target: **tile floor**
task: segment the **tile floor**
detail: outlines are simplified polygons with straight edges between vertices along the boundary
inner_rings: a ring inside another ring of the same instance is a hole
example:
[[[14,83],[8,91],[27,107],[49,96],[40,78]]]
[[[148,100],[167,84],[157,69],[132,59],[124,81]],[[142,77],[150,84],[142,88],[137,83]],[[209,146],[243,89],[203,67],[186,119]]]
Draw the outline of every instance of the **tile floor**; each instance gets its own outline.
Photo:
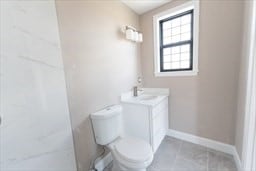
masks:
[[[148,169],[148,171],[237,171],[233,157],[230,155],[220,152],[198,145],[194,144],[184,141],[169,137],[165,137],[165,138],[159,148],[155,154],[154,159],[151,165]]]
[[[159,148],[155,154],[154,159],[152,163],[146,171],[237,171],[233,157],[231,155],[220,152],[201,146],[184,141],[169,137],[165,137]],[[109,171],[111,170],[111,166],[104,170]]]

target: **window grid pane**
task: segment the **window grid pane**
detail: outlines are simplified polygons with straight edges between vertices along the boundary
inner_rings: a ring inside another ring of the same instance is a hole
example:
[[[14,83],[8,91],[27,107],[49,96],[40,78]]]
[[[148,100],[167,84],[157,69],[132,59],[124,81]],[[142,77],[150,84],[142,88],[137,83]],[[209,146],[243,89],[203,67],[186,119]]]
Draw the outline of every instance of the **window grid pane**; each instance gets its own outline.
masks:
[[[168,45],[166,44],[174,43],[187,40],[190,40],[191,38],[190,31],[191,33],[191,13],[190,13],[183,16],[170,20],[163,22],[163,28],[162,26],[163,32],[163,45]]]
[[[163,48],[163,68],[164,70],[179,69],[186,69],[190,68],[190,52],[191,54],[190,45],[188,44],[183,44],[185,45],[180,45],[171,47]]]

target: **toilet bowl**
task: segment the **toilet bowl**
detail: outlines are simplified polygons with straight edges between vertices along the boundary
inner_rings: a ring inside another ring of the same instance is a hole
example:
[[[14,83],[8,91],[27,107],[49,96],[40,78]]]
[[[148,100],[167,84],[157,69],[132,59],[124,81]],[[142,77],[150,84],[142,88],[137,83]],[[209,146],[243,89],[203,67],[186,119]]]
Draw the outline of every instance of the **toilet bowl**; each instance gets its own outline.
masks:
[[[153,159],[153,152],[151,146],[144,140],[132,137],[125,137],[123,132],[121,122],[122,124],[122,116],[121,118],[122,109],[120,105],[115,105],[102,110],[97,112],[90,115],[91,117],[94,133],[95,138],[97,144],[105,146],[110,150],[113,158],[113,167],[112,171],[146,171],[146,169],[151,163]]]
[[[106,146],[110,149],[110,150],[112,154],[114,161],[113,171],[146,171],[146,169],[151,163],[153,159],[153,153],[151,148],[149,144],[145,141],[135,138],[130,137],[126,137],[124,138],[120,138],[117,140],[113,142]]]

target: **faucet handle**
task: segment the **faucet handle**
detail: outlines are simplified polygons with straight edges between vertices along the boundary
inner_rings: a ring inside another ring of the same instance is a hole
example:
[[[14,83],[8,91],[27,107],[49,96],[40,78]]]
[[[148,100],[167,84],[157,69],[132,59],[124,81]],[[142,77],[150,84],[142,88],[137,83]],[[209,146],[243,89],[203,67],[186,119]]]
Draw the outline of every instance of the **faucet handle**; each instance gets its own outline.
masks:
[[[138,80],[137,80],[139,84],[142,83],[142,78],[140,77],[138,77]]]

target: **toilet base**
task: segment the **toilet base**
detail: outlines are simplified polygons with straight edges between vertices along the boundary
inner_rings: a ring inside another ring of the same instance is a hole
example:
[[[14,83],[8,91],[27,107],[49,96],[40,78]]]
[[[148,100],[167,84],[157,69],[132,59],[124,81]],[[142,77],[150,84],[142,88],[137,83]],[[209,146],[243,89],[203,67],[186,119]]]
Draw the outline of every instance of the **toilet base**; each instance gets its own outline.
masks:
[[[132,169],[126,168],[124,167],[114,160],[113,162],[113,166],[111,171],[146,171],[146,169]]]
[[[126,161],[123,161],[121,157],[117,159],[116,157],[118,157],[118,153],[116,152],[115,145],[119,141],[123,139],[121,138],[118,139],[107,145],[107,147],[110,151],[113,159],[113,165],[111,171],[146,171],[148,166],[149,166],[153,159],[153,157],[144,162],[140,163],[130,163]],[[124,163],[127,163],[127,165],[125,164],[124,166]]]

